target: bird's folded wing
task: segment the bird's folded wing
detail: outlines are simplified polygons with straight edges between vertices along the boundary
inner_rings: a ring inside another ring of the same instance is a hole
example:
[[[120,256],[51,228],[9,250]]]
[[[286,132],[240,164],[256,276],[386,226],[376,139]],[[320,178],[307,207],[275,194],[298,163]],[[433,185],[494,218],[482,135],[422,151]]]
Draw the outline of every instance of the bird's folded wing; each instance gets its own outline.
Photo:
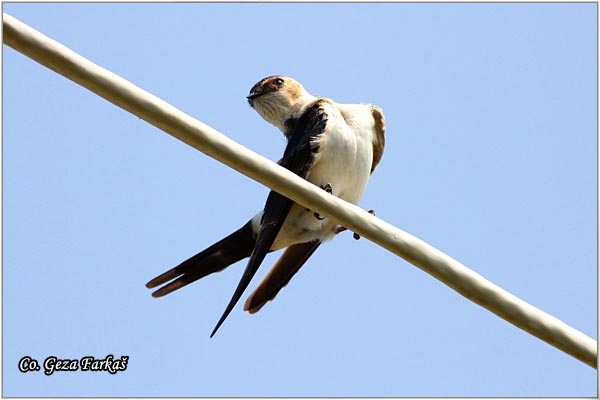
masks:
[[[317,100],[302,113],[295,125],[294,131],[290,138],[280,164],[284,167],[303,178],[307,176],[319,151],[317,138],[327,132],[327,107],[329,103],[323,100]],[[227,317],[249,284],[272,245],[288,214],[293,202],[289,199],[276,192],[271,191],[266,202],[256,243],[247,266],[235,291],[229,303],[211,335],[212,337]]]

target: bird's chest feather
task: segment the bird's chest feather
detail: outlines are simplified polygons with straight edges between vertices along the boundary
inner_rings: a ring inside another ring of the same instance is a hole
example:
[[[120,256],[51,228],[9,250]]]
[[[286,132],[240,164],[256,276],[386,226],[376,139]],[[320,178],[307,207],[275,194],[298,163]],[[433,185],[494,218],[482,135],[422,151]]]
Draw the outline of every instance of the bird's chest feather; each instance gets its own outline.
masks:
[[[341,117],[331,118],[323,135],[318,138],[319,151],[316,156],[316,161],[306,179],[310,182],[321,187],[330,184],[332,188],[332,194],[354,204],[358,203],[366,187],[369,177],[373,157],[372,144],[369,133],[365,131],[360,124],[349,124]]]
[[[319,139],[319,150],[316,156],[316,161],[306,179],[317,186],[322,187],[330,183],[332,189],[332,194],[354,204],[358,204],[366,187],[370,174],[372,159],[372,145],[367,135],[353,129],[342,119],[328,124],[327,129]],[[333,236],[333,230],[337,223],[327,218],[323,219],[316,218],[314,212],[298,204],[294,204],[275,242],[274,247],[284,247],[293,243],[283,243],[282,238],[288,238],[297,243],[316,239],[325,240]]]

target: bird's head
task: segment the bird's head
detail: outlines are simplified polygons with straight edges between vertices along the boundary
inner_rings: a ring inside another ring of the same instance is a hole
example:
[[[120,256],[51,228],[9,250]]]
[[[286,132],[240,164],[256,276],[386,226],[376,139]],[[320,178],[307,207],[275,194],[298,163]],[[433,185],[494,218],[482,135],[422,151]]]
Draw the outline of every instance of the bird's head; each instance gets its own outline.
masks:
[[[247,98],[250,105],[253,108],[267,121],[284,131],[285,121],[301,110],[303,106],[316,98],[308,93],[300,83],[290,77],[280,76],[271,76],[261,80],[252,87]]]

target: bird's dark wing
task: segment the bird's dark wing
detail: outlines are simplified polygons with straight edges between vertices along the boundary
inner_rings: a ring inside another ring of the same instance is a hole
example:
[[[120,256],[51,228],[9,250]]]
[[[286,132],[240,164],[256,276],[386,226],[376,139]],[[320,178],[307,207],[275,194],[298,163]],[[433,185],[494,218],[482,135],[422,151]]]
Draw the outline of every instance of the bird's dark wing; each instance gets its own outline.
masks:
[[[230,235],[166,272],[154,278],[146,284],[146,288],[154,288],[174,279],[176,279],[152,293],[152,297],[161,297],[185,286],[212,273],[220,271],[232,264],[244,258],[249,257],[256,243],[256,236],[253,231],[250,221],[241,228]]]
[[[318,100],[307,108],[293,125],[294,129],[281,160],[279,164],[303,178],[307,176],[319,151],[317,138],[325,132],[327,121],[327,114],[323,104],[323,100]],[[230,301],[210,337],[214,335],[234,307],[249,284],[272,245],[288,214],[293,203],[291,200],[274,191],[270,191],[266,202],[256,243],[247,266],[235,291]]]
[[[247,300],[244,306],[244,310],[248,311],[252,314],[260,310],[268,301],[273,300],[280,290],[288,284],[291,279],[300,269],[308,259],[316,250],[322,242],[318,240],[289,246]]]

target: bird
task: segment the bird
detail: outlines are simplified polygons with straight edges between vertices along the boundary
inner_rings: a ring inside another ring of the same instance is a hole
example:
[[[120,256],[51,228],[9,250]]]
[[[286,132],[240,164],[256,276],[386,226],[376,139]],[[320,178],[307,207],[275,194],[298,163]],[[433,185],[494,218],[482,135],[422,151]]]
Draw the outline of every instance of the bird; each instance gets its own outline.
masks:
[[[331,99],[312,95],[297,81],[291,77],[276,75],[261,79],[252,87],[247,97],[248,104],[265,120],[279,129],[288,141],[285,150],[278,164],[329,193],[353,204],[358,204],[365,190],[367,182],[381,160],[385,144],[385,118],[381,108],[371,104],[340,104]],[[244,310],[254,314],[275,297],[288,283],[320,245],[347,228],[271,190],[263,209],[236,231],[180,264],[149,281],[145,286],[150,289],[165,285],[151,293],[155,298],[164,296],[210,274],[221,271],[232,264],[249,257],[247,265],[231,299],[211,334],[212,338],[236,305],[268,253],[282,249],[286,249],[245,302]]]

